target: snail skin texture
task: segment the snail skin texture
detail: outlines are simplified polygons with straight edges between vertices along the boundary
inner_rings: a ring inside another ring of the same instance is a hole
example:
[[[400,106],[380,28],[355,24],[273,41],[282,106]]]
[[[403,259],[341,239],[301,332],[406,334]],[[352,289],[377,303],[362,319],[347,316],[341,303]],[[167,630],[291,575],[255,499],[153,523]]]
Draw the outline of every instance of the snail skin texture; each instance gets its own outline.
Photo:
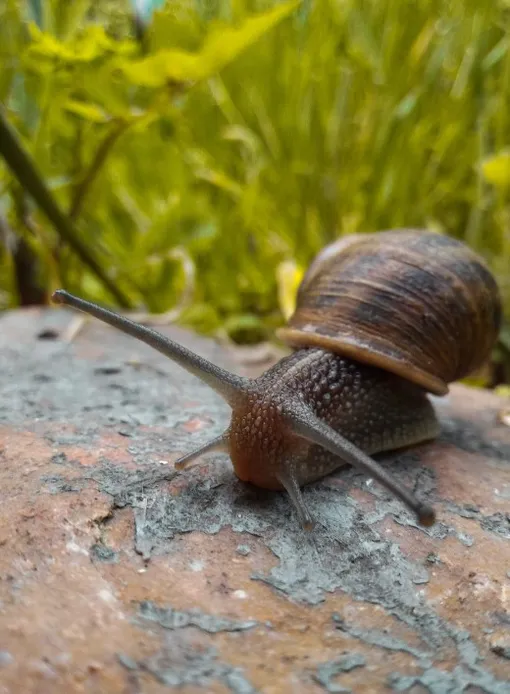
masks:
[[[52,299],[83,311],[155,348],[212,387],[232,408],[231,424],[222,435],[179,459],[174,465],[179,470],[201,455],[214,450],[227,450],[238,478],[262,488],[287,491],[304,528],[311,529],[315,523],[304,503],[301,487],[328,474],[344,464],[353,464],[388,488],[414,512],[423,526],[434,524],[434,510],[414,496],[370,456],[377,453],[407,447],[436,437],[440,426],[427,393],[446,395],[449,383],[467,376],[485,362],[498,336],[501,317],[501,303],[497,283],[481,259],[462,242],[424,230],[403,229],[347,236],[326,247],[311,264],[298,290],[296,311],[277,335],[295,350],[255,379],[242,378],[223,369],[147,327],[58,289]]]

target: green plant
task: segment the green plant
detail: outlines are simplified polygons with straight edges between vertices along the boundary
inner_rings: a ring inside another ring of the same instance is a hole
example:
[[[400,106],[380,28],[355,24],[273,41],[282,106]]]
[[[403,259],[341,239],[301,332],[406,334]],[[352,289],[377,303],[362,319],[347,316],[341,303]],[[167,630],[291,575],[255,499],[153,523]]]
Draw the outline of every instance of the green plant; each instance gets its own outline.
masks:
[[[22,57],[3,86],[1,96],[20,134],[20,138],[3,115],[0,120],[0,150],[15,180],[5,171],[4,215],[42,261],[45,284],[84,285],[85,291],[102,294],[105,288],[123,307],[131,305],[130,295],[158,311],[151,294],[158,286],[144,284],[148,266],[157,285],[160,273],[175,275],[175,283],[169,282],[163,302],[178,291],[179,273],[171,264],[190,258],[188,251],[180,247],[178,235],[166,240],[163,254],[152,248],[152,239],[143,238],[148,216],[145,210],[134,216],[129,214],[148,188],[158,209],[152,217],[182,216],[183,208],[174,204],[184,189],[187,199],[184,206],[197,214],[190,190],[193,177],[177,164],[174,172],[155,167],[155,158],[146,159],[152,148],[156,158],[168,142],[168,152],[179,158],[179,146],[174,144],[174,121],[180,121],[178,98],[185,97],[187,90],[219,71],[297,8],[295,0],[250,17],[234,25],[218,24],[196,34],[194,47],[169,47],[166,31],[162,42],[155,38],[147,55],[132,38],[112,38],[101,24],[83,22],[92,3],[80,2],[61,20],[62,3],[52,2],[44,20],[38,11],[39,24],[48,24],[51,32],[31,22],[24,31],[20,4],[11,0],[4,12],[10,23],[21,25],[17,41],[7,46],[5,60],[14,64],[19,53]],[[126,150],[116,161],[115,150],[120,139],[129,151],[128,136],[134,143],[135,170],[125,156]],[[53,226],[48,225],[28,208],[27,195],[37,203]],[[110,220],[116,221],[114,234],[109,231]],[[79,233],[76,225],[80,220],[85,233]]]

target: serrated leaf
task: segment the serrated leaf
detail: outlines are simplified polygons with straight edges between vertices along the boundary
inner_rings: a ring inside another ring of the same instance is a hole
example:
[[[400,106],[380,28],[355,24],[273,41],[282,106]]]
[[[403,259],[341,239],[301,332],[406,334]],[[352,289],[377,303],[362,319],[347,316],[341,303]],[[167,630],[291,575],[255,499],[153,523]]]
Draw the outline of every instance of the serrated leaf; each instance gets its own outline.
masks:
[[[162,87],[170,80],[179,82],[192,81],[200,79],[200,71],[197,64],[198,60],[197,55],[175,50],[162,50],[141,60],[121,63],[119,67],[126,77],[135,85],[152,88]]]
[[[494,185],[497,188],[501,190],[510,190],[510,150],[508,151],[503,151],[485,160],[482,165],[482,172],[487,181]]]
[[[287,16],[299,5],[301,0],[293,0],[272,10],[248,19],[236,27],[217,23],[207,38],[201,50],[197,53],[179,50],[163,49],[148,57],[133,61],[124,61],[118,66],[133,84],[155,88],[164,86],[168,81],[185,82],[194,82],[208,78],[223,68]]]
[[[61,41],[53,35],[39,29],[33,22],[29,27],[29,34],[32,41],[27,50],[27,57],[31,58],[54,59],[70,63],[77,62],[86,63],[91,62],[109,53],[117,55],[130,55],[136,48],[136,44],[129,40],[114,40],[109,37],[103,27],[96,25],[90,26],[78,37],[68,41]]]

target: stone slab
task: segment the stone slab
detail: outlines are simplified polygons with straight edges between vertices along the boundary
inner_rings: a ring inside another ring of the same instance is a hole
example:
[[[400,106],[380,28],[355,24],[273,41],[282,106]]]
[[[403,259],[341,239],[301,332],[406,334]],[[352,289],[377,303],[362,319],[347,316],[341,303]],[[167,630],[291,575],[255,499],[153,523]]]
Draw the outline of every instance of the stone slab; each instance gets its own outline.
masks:
[[[77,315],[64,309],[30,309],[5,313],[0,319],[0,694],[143,694],[229,692],[236,694],[409,692],[510,694],[510,430],[501,414],[509,404],[491,394],[456,385],[448,396],[436,401],[444,430],[437,441],[404,452],[379,457],[405,482],[435,505],[439,522],[431,529],[418,528],[409,513],[379,486],[347,467],[305,490],[307,503],[319,523],[310,537],[301,530],[286,495],[254,489],[236,480],[226,455],[212,455],[184,473],[174,474],[172,463],[178,455],[220,433],[228,423],[229,409],[209,389],[147,347],[90,320],[74,336]],[[275,350],[231,350],[175,327],[161,329],[222,366],[253,376],[269,365]]]

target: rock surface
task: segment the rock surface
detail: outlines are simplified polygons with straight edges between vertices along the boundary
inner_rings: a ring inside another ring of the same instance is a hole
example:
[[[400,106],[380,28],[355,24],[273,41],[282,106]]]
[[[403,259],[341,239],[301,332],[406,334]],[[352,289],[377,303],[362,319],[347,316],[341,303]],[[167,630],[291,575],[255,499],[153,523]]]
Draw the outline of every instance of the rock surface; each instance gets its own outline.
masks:
[[[168,691],[254,693],[405,692],[510,694],[510,429],[498,415],[507,403],[490,394],[455,385],[448,397],[436,401],[444,430],[438,441],[381,458],[403,481],[436,506],[439,521],[432,529],[420,529],[402,505],[376,484],[347,468],[305,489],[307,503],[319,522],[311,538],[302,531],[285,495],[254,489],[236,480],[226,455],[212,455],[177,476],[170,461],[222,431],[228,422],[229,410],[208,388],[148,348],[92,320],[69,342],[77,316],[68,310],[27,310],[3,314],[0,328],[0,694],[163,694]],[[269,364],[246,365],[232,352],[175,327],[162,330],[219,364],[251,376]]]

